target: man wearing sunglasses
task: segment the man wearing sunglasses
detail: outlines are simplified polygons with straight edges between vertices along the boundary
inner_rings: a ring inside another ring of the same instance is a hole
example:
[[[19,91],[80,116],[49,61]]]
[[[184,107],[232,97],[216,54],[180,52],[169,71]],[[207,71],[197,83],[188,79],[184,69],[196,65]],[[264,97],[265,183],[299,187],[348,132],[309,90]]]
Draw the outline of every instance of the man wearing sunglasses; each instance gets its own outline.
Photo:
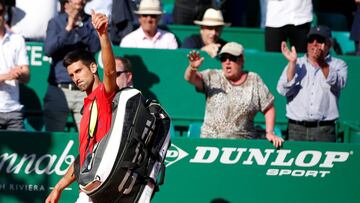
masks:
[[[286,110],[286,115],[288,119],[288,136],[289,140],[321,141],[330,142],[336,142],[335,123],[339,116],[338,103],[341,89],[344,88],[347,80],[347,65],[343,60],[330,56],[329,51],[331,47],[331,30],[327,27],[322,25],[311,28],[307,36],[307,53],[302,57],[298,58],[296,50],[293,46],[289,51],[285,42],[282,42],[282,52],[288,62],[277,84],[277,89],[280,94],[286,97],[287,101]]]
[[[159,0],[141,0],[138,11],[133,12],[138,15],[139,19],[140,27],[136,30],[132,32],[127,35],[121,40],[120,47],[141,48],[146,48],[169,49],[176,49],[178,46],[175,36],[171,33],[157,28],[162,14],[162,11]]]
[[[122,57],[115,57],[116,71],[117,76],[116,79],[117,86],[121,89],[127,87],[132,87],[133,85],[133,76],[132,72],[131,65],[130,61],[126,58]]]
[[[275,113],[275,109],[273,105],[274,97],[269,91],[267,87],[256,73],[243,70],[244,60],[244,50],[241,44],[233,42],[228,42],[221,50],[219,54],[222,68],[221,70],[213,69],[209,69],[199,72],[198,70],[205,58],[201,57],[199,52],[191,51],[188,56],[189,60],[189,65],[186,70],[184,76],[187,81],[195,86],[197,91],[204,93],[206,97],[206,105],[204,121],[201,130],[201,137],[208,138],[255,139],[260,137],[254,126],[254,118],[257,112],[261,112],[265,115],[266,125],[266,138],[273,143],[275,147],[281,146],[283,139],[274,134]]]

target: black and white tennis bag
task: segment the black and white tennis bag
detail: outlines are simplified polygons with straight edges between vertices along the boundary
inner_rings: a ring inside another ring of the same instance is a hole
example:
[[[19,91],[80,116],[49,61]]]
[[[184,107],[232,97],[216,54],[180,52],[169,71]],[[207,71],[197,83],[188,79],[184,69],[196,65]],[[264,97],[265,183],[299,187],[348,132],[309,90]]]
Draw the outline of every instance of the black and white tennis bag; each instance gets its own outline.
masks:
[[[146,100],[138,89],[131,88],[127,88],[118,92],[113,101],[113,111],[111,128],[105,137],[94,144],[93,150],[87,154],[86,160],[80,169],[78,158],[75,162],[75,172],[80,189],[90,197],[94,203],[100,202],[104,203],[121,202],[126,203],[131,202],[149,202],[153,195],[158,190],[158,186],[163,183],[165,169],[164,160],[168,149],[170,145],[170,119],[168,115],[161,106],[157,102]],[[94,138],[89,138],[88,141],[92,142]]]

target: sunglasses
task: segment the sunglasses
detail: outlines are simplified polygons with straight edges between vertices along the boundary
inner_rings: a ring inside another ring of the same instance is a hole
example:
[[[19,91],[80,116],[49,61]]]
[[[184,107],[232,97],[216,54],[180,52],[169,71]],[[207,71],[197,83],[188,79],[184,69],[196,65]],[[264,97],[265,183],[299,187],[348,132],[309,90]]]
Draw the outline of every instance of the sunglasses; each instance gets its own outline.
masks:
[[[145,14],[140,15],[145,18],[149,17],[154,18],[158,17],[156,16],[158,15]]]
[[[316,39],[316,42],[321,44],[325,43],[326,39],[324,37],[318,36],[314,35],[316,36],[310,36],[307,40],[308,43],[313,43]]]
[[[235,56],[227,54],[225,55],[220,55],[220,61],[223,62],[227,61],[227,59],[228,59],[233,62],[237,62],[240,57],[239,56]]]
[[[3,15],[5,13],[5,9],[0,9],[0,15]]]
[[[116,74],[118,78],[122,73],[126,73],[130,71],[125,71],[127,70],[123,71],[117,71]]]

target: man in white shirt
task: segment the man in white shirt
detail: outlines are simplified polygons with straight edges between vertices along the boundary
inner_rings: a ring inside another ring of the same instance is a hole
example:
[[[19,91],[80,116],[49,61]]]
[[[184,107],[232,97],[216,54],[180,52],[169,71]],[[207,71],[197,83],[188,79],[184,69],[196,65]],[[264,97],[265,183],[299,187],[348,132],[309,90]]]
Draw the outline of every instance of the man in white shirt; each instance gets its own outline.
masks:
[[[19,82],[24,83],[28,83],[30,76],[26,48],[24,39],[20,36],[11,32],[5,28],[5,5],[4,0],[0,0],[0,130],[20,130],[24,129],[23,120],[23,115],[21,111],[23,106],[19,101]]]
[[[16,6],[13,11],[11,26],[11,30],[18,34],[22,35],[26,40],[31,41],[42,41],[45,39],[47,26],[50,19],[57,15],[58,0],[37,0],[33,1],[25,0],[16,0]]]
[[[331,46],[331,31],[328,26],[319,25],[312,28],[307,36],[307,53],[301,57],[298,57],[296,48],[292,47],[290,51],[285,42],[282,43],[282,52],[288,63],[281,75],[277,85],[278,93],[287,98],[286,109],[286,116],[288,119],[288,140],[309,141],[336,142],[336,121],[339,117],[339,100],[341,91],[347,83],[348,67],[344,61],[329,54]]]
[[[130,33],[123,38],[120,44],[120,47],[141,48],[147,48],[170,49],[176,49],[178,46],[175,36],[171,33],[160,29],[158,29],[158,24],[161,18],[162,12],[159,0],[142,0],[139,7],[138,11],[133,12],[138,15],[139,19],[140,27],[136,30]]]
[[[294,46],[298,52],[305,53],[307,50],[307,33],[309,32],[313,16],[312,9],[313,11],[312,0],[268,0],[267,5],[266,15],[265,30],[265,50],[273,52],[281,52],[281,41],[289,41],[291,46]]]

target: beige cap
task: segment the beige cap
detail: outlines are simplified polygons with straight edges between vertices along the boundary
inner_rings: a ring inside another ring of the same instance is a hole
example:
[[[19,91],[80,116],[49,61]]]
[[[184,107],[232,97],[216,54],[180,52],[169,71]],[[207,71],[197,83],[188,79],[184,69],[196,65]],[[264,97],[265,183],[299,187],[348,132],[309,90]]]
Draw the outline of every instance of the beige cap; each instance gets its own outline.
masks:
[[[203,17],[202,21],[195,20],[194,23],[198,25],[211,26],[228,26],[231,24],[229,23],[225,23],[223,17],[223,16],[220,10],[216,10],[212,8],[210,8],[206,10],[203,16]]]
[[[139,9],[136,11],[134,11],[135,14],[142,15],[161,15],[162,13],[161,5],[159,0],[143,0],[140,2]]]
[[[244,49],[242,45],[238,43],[234,42],[228,42],[230,43],[226,43],[222,48],[219,54],[220,55],[224,53],[226,53],[230,54],[234,56],[239,56],[243,54],[244,53]]]

